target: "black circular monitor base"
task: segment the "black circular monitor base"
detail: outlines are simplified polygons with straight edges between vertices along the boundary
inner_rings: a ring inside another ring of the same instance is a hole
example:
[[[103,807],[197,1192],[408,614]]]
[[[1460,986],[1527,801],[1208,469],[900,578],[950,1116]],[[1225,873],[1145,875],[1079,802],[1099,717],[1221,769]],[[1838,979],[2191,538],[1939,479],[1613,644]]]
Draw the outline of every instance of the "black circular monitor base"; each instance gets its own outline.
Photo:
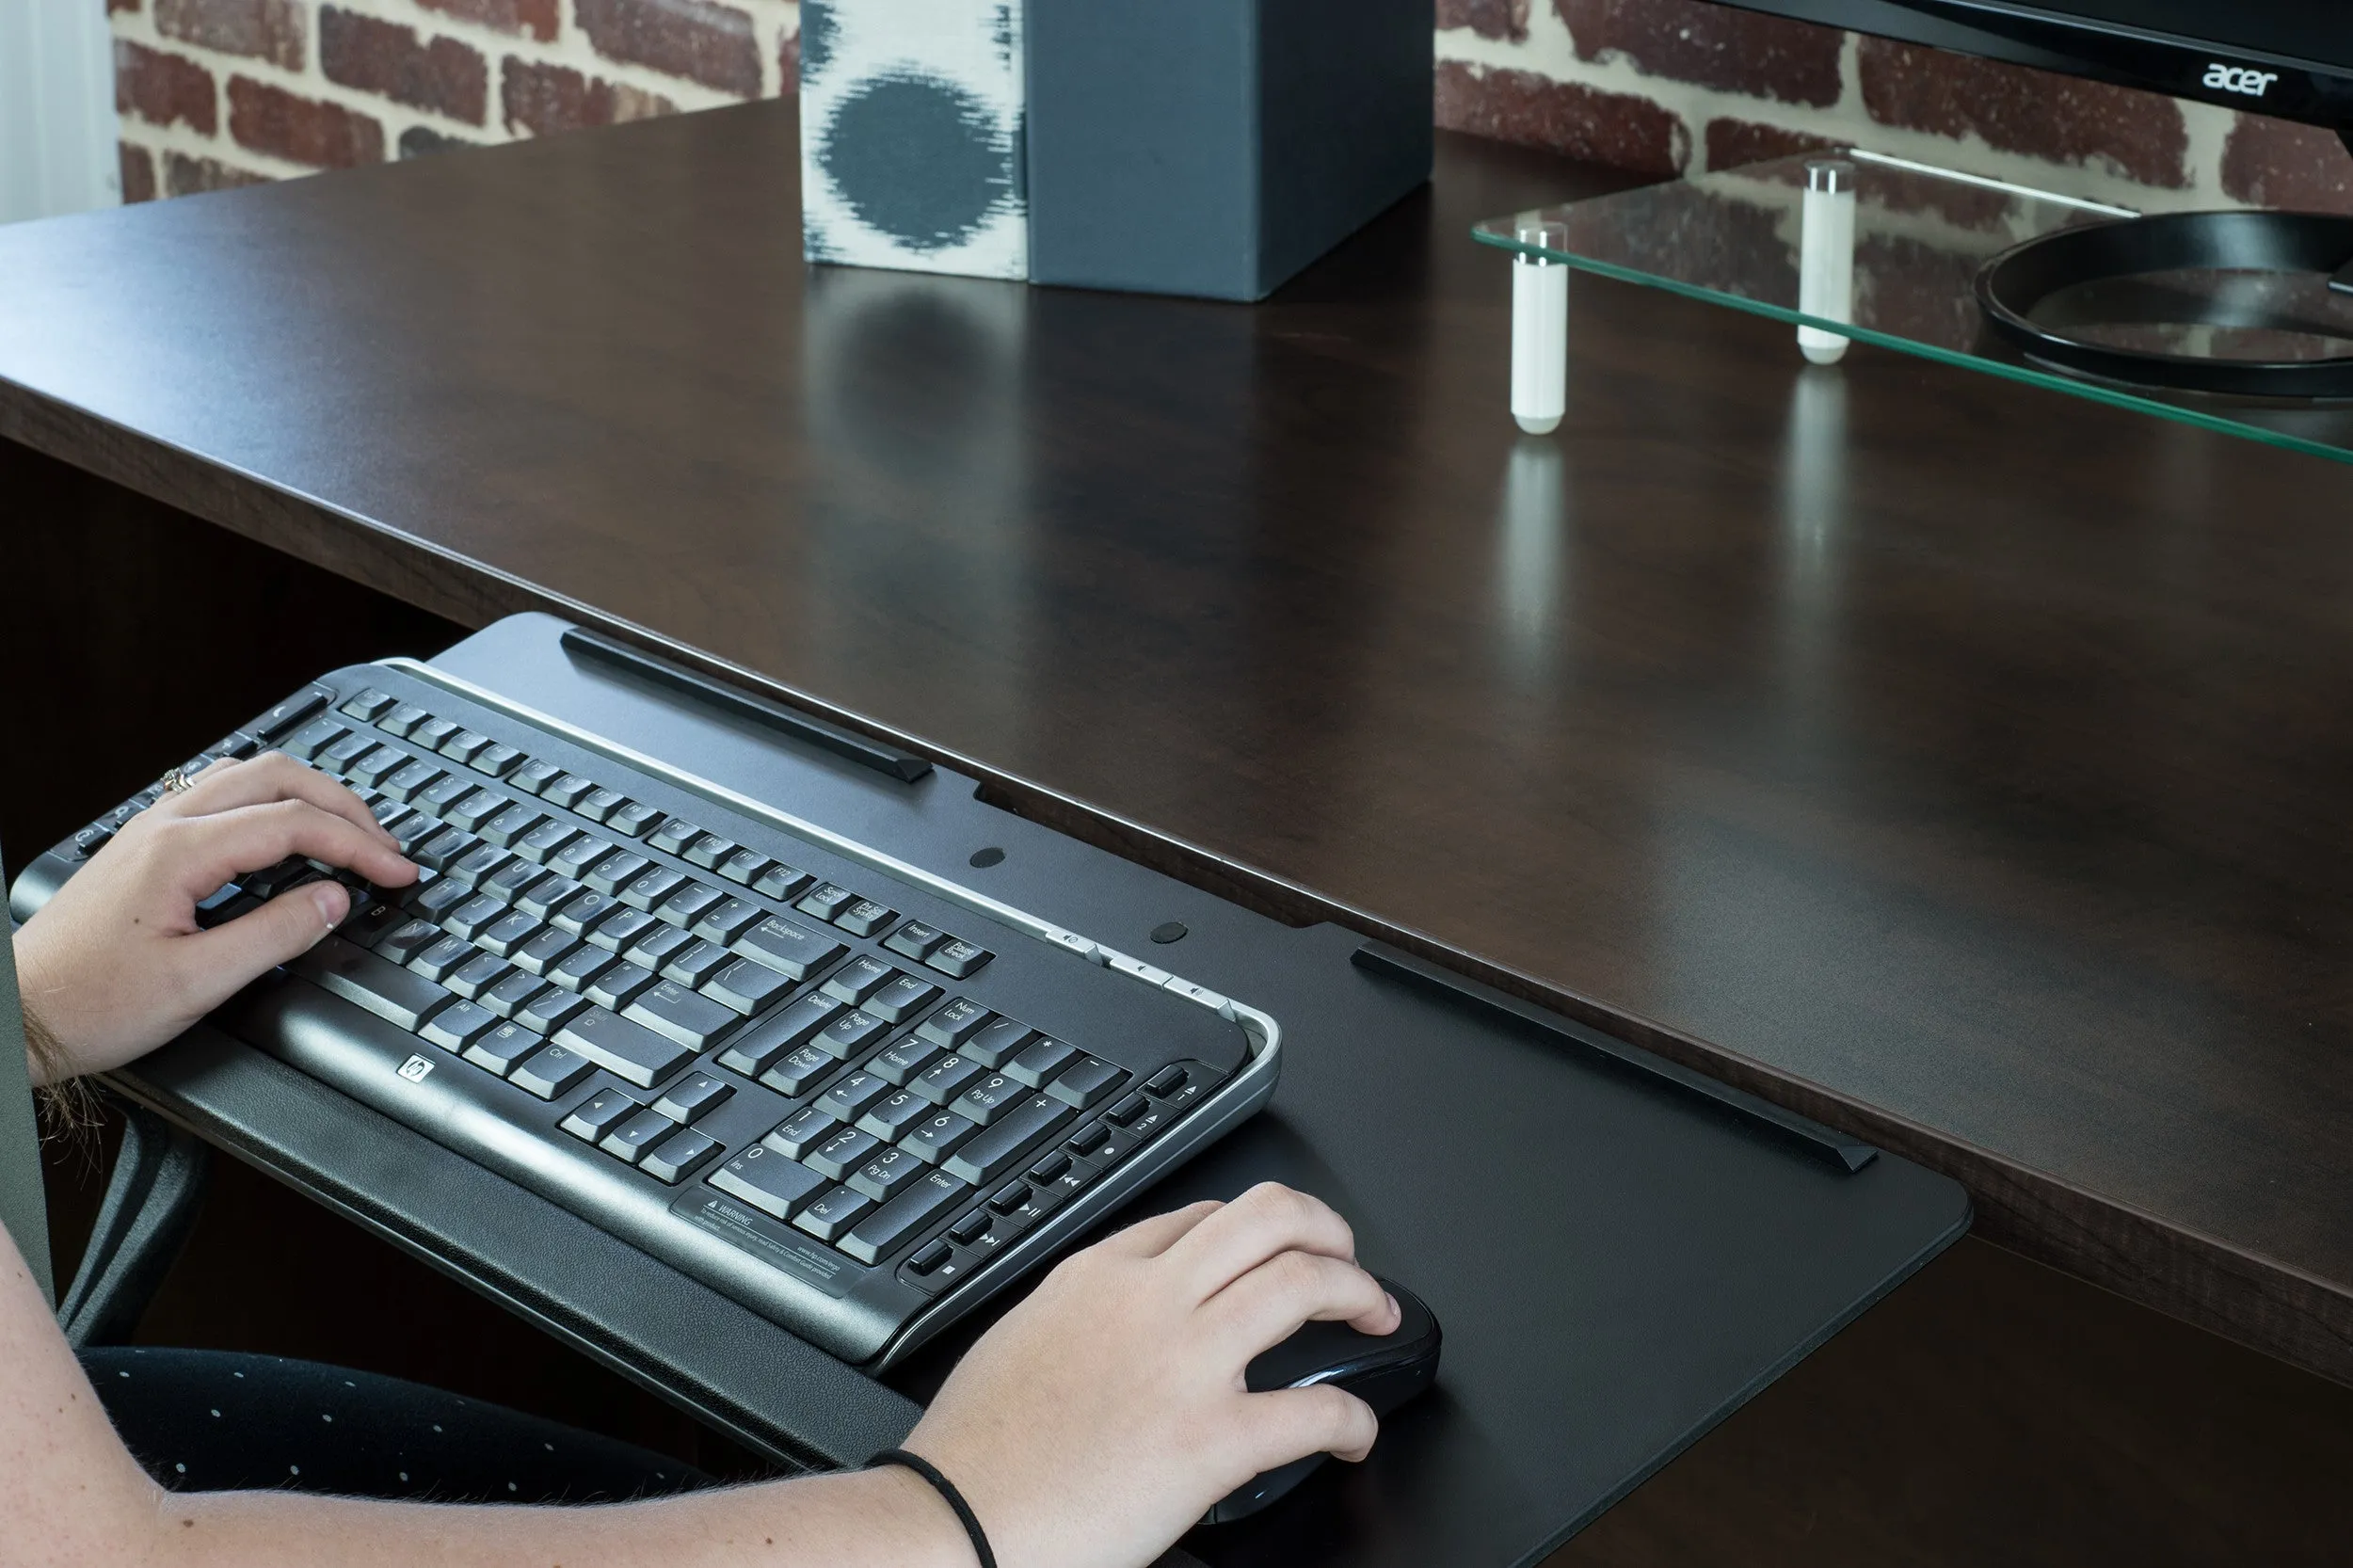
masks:
[[[2102,379],[2137,386],[2231,395],[2307,399],[2353,397],[2353,216],[2225,211],[2160,215],[2076,227],[2040,236],[1992,258],[1976,275],[1975,296],[1993,329],[2037,360]]]

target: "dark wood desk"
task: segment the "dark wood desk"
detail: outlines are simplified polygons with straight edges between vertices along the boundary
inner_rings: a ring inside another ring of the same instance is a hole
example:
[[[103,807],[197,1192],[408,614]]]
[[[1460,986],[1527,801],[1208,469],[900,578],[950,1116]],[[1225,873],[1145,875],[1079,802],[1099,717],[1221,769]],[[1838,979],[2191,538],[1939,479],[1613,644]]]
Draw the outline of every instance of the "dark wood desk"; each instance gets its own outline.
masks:
[[[1474,218],[1593,186],[1593,171],[1444,137],[1439,184],[1256,310],[800,266],[790,107],[761,106],[0,232],[0,434],[467,625],[534,605],[638,632],[998,779],[1003,800],[1273,910],[1346,919],[1593,1017],[1962,1177],[1994,1239],[2175,1315],[2353,1382],[2347,847],[2339,813],[2353,753],[2351,472],[2224,437],[1867,350],[1833,373],[1804,371],[1782,328],[1657,295],[1580,280],[1572,308],[1571,411],[1559,438],[1519,440],[1503,410],[1506,278],[1464,232]]]

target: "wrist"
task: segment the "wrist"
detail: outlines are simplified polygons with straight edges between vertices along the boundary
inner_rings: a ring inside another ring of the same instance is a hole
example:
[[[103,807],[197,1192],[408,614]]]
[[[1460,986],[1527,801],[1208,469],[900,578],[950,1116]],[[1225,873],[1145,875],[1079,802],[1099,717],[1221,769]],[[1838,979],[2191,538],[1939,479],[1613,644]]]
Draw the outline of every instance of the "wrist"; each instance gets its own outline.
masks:
[[[885,1464],[855,1473],[843,1479],[868,1490],[873,1512],[895,1522],[898,1544],[889,1560],[914,1568],[976,1568],[976,1555],[967,1531],[949,1503],[923,1478],[902,1465]]]

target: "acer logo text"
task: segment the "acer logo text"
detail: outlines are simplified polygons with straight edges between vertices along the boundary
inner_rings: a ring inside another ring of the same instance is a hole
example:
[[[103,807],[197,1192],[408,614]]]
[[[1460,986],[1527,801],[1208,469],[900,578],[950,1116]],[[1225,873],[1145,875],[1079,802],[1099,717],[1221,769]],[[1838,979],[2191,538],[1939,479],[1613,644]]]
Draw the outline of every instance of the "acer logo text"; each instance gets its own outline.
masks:
[[[2207,88],[2224,90],[2246,96],[2262,97],[2278,78],[2278,73],[2215,63],[2209,66],[2201,83]]]

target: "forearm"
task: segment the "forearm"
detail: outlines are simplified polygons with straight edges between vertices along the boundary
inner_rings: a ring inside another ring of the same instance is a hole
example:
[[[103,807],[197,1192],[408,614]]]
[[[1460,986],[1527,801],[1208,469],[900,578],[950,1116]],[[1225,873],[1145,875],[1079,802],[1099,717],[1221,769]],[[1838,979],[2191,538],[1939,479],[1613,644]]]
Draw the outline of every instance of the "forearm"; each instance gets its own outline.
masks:
[[[896,1467],[726,1489],[660,1500],[606,1506],[533,1508],[426,1505],[322,1497],[282,1493],[155,1494],[152,1518],[126,1520],[133,1539],[118,1560],[143,1562],[152,1568],[372,1568],[431,1564],[439,1568],[696,1568],[757,1564],[795,1568],[971,1568],[973,1552],[952,1513],[920,1480]]]

